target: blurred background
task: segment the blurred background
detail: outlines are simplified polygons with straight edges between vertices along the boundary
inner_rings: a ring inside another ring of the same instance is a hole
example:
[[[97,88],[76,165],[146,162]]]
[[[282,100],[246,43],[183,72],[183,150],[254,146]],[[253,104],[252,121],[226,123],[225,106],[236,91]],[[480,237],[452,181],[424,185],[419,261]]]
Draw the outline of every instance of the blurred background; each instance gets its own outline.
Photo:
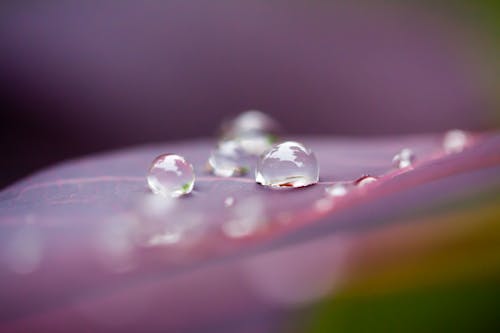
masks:
[[[1,188],[38,169],[65,159],[101,151],[154,141],[180,140],[213,135],[222,119],[251,108],[263,110],[279,120],[290,133],[369,136],[443,131],[451,128],[490,130],[498,127],[500,20],[498,1],[246,1],[217,1],[187,0],[151,2],[124,0],[115,1],[3,1],[0,5],[0,115]]]

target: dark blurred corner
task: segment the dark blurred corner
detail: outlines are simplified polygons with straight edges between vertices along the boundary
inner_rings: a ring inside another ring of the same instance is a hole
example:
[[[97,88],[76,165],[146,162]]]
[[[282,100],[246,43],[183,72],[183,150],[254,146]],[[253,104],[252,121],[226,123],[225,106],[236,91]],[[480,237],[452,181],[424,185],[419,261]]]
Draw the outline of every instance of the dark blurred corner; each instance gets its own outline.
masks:
[[[494,43],[499,31],[498,5],[492,1],[465,2],[369,1],[354,2],[306,1],[255,1],[251,2],[186,0],[153,2],[125,1],[5,1],[0,4],[0,41],[1,165],[0,188],[42,167],[64,159],[103,150],[152,141],[174,140],[212,135],[222,118],[249,108],[261,109],[277,118],[290,133],[341,135],[378,135],[438,131],[454,128],[481,130],[497,128],[498,44]]]

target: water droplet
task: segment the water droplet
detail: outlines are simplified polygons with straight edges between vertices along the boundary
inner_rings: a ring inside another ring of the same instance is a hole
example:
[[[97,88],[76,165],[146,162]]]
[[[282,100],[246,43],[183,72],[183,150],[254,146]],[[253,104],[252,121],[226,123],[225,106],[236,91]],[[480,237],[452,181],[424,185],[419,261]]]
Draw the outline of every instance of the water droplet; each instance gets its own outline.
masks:
[[[300,143],[292,141],[288,141],[277,145],[261,157],[257,166],[255,177],[256,182],[262,185],[273,187],[289,187],[293,188],[311,185],[317,183],[319,178],[319,165],[313,152]]]
[[[363,187],[369,184],[376,182],[379,179],[377,178],[372,176],[366,175],[361,177],[355,181],[355,185],[360,186],[358,187]]]
[[[338,197],[346,195],[348,191],[346,185],[339,183],[332,185],[325,188],[325,192],[330,196],[334,197]]]
[[[247,153],[251,155],[259,156],[270,149],[277,141],[277,137],[271,134],[264,133],[258,132],[250,132],[243,134],[239,135],[236,139],[243,150]]]
[[[234,197],[230,196],[226,198],[225,198],[224,202],[224,206],[227,207],[229,207],[233,205],[235,200],[234,201]]]
[[[239,115],[231,121],[225,123],[222,127],[222,132],[224,137],[237,137],[245,133],[253,132],[270,133],[274,133],[278,130],[278,126],[276,121],[264,113],[260,111],[256,110],[249,110]]]
[[[443,149],[448,153],[457,153],[462,151],[466,147],[468,140],[468,134],[462,130],[454,129],[456,130],[451,130],[446,133],[443,139]]]
[[[218,143],[216,150],[213,150],[208,160],[208,169],[214,174],[221,177],[235,177],[243,175],[247,173],[255,162],[256,158],[246,153],[237,140],[224,140]]]
[[[403,148],[399,153],[395,155],[392,161],[394,167],[402,169],[406,168],[410,166],[414,163],[415,159],[415,155],[412,150],[408,148]]]
[[[153,162],[148,174],[147,179],[148,184],[153,193],[162,195],[166,197],[178,197],[190,193],[192,190],[194,185],[195,177],[192,165],[190,164],[181,156],[173,154],[165,154],[157,157]]]

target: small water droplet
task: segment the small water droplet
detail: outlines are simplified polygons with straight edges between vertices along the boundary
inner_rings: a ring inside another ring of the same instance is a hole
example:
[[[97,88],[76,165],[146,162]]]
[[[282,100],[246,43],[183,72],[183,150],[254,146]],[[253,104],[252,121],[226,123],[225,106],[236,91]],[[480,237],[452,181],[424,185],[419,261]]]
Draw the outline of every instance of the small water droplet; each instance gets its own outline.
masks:
[[[330,196],[334,197],[338,197],[346,195],[348,191],[346,185],[339,183],[332,185],[325,188],[325,192]]]
[[[195,177],[192,165],[190,164],[181,156],[173,154],[165,154],[157,157],[153,162],[148,174],[147,179],[148,184],[153,193],[162,195],[166,197],[178,197],[190,193],[194,187]]]
[[[230,137],[232,138],[237,137],[245,133],[253,132],[270,133],[274,133],[278,130],[278,126],[276,121],[269,116],[262,112],[257,110],[250,110],[240,114],[231,121],[225,123],[222,127],[222,131],[223,137]]]
[[[213,150],[208,160],[208,169],[214,174],[221,177],[237,177],[246,174],[255,163],[257,157],[247,154],[237,140],[225,140],[220,142],[215,150]]]
[[[255,177],[256,182],[262,185],[273,187],[289,187],[293,188],[311,185],[317,183],[319,179],[319,165],[313,152],[300,143],[292,141],[288,141],[277,145],[272,148],[272,149],[262,156],[257,165]]]
[[[230,196],[226,198],[225,198],[224,202],[224,206],[227,207],[229,207],[233,205],[235,200],[234,201],[234,197]]]
[[[399,153],[394,156],[392,162],[394,167],[401,169],[403,169],[411,166],[414,162],[416,157],[412,150],[408,148],[403,148]]]
[[[361,177],[355,181],[355,185],[360,186],[358,187],[363,187],[369,184],[376,182],[378,179],[377,177],[369,176],[370,175],[366,175]]]
[[[455,129],[449,131],[445,133],[443,140],[443,149],[448,153],[457,153],[462,151],[467,146],[468,140],[468,134],[461,130]]]

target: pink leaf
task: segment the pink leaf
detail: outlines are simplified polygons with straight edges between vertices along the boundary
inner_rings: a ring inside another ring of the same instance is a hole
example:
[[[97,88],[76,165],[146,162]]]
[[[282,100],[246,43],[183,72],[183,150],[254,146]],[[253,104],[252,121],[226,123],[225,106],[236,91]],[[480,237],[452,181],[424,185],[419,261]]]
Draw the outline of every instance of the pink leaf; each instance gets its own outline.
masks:
[[[500,156],[500,137],[496,135],[475,136],[473,144],[461,153],[446,155],[441,148],[442,137],[437,135],[372,139],[302,138],[316,153],[321,168],[319,184],[301,189],[271,190],[255,184],[251,175],[243,178],[218,178],[204,172],[204,165],[212,143],[204,140],[135,148],[74,160],[35,174],[0,193],[0,242],[2,249],[0,268],[1,329],[11,332],[49,329],[56,323],[66,331],[79,332],[103,329],[110,331],[185,331],[248,332],[275,331],[285,315],[297,305],[314,301],[330,292],[349,276],[349,267],[364,259],[352,257],[362,248],[365,237],[442,202],[469,196],[486,188],[499,186]],[[184,155],[194,166],[197,178],[193,194],[163,205],[150,195],[145,182],[145,174],[153,157],[168,152]],[[354,186],[344,197],[332,198],[325,195],[325,187],[335,182],[352,182],[363,175],[377,176],[379,180],[363,187]],[[416,162],[413,168],[398,170],[392,169],[391,158],[403,148],[410,148],[415,152]],[[248,229],[231,232],[227,225],[242,213],[255,217]],[[228,197],[232,197],[233,204],[224,204]],[[163,236],[164,227],[173,232]]]

